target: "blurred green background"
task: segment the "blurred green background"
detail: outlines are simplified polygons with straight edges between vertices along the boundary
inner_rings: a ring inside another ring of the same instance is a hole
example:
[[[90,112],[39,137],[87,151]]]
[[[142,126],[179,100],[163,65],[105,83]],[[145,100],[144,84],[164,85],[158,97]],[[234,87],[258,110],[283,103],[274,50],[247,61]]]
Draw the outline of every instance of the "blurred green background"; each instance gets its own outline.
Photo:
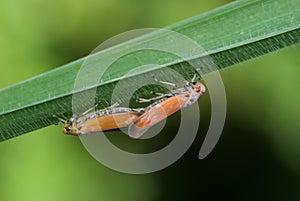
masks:
[[[227,91],[228,111],[225,128],[219,142],[213,152],[205,160],[198,160],[197,156],[210,120],[210,106],[208,94],[199,101],[203,124],[194,143],[187,153],[173,165],[161,171],[145,175],[129,175],[110,170],[93,159],[81,144],[79,138],[62,135],[60,126],[52,126],[0,143],[0,200],[11,201],[42,201],[117,200],[181,200],[227,198],[234,200],[299,200],[300,168],[300,126],[299,122],[300,112],[300,93],[298,89],[300,68],[299,47],[291,47],[220,71]],[[0,89],[87,55],[99,44],[109,38],[125,31],[141,28],[153,28],[163,27],[231,2],[224,0],[204,1],[178,0],[150,1],[126,0],[120,1],[112,0],[42,1],[0,0],[0,64],[1,68],[0,81]]]

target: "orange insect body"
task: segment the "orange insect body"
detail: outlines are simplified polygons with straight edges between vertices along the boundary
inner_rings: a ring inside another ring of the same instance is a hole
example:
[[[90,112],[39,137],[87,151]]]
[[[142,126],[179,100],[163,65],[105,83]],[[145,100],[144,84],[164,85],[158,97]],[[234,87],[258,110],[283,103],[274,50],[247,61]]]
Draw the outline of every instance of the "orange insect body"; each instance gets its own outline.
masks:
[[[139,117],[133,123],[129,125],[128,132],[129,135],[134,138],[138,138],[145,133],[146,130],[179,110],[192,104],[196,102],[199,98],[206,90],[205,86],[199,82],[189,82],[185,84],[184,88],[179,88],[172,90],[170,94],[166,94],[165,97],[155,102],[146,108],[144,113]],[[145,98],[143,102],[147,101]]]
[[[93,112],[84,112],[81,116],[77,117],[77,115],[73,115],[73,117],[66,121],[59,118],[59,120],[64,123],[63,128],[63,133],[77,136],[96,132],[105,131],[121,128],[127,126],[136,120],[142,113],[144,109],[137,109],[135,110],[130,108],[120,107],[112,107],[104,109]]]

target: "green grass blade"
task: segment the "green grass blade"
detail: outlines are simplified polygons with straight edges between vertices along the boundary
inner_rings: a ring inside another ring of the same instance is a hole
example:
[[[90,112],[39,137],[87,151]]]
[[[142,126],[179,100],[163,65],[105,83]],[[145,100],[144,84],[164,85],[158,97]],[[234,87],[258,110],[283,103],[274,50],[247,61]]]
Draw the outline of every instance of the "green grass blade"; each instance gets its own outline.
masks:
[[[207,51],[219,69],[280,49],[300,42],[300,0],[295,0],[247,0],[235,2],[209,12],[178,23],[166,28],[175,31],[188,37],[195,41]],[[75,79],[80,68],[86,58],[83,58],[41,75],[4,89],[0,90],[0,141],[5,140],[55,123],[55,119],[51,118],[48,114],[58,114],[68,118],[72,113],[72,97]],[[117,62],[102,76],[102,82],[95,86],[87,84],[83,91],[87,88],[97,87],[97,97],[103,101],[103,108],[111,99],[110,95],[117,81],[123,79],[123,75],[140,64],[158,63],[162,66],[150,68],[150,71],[163,71],[164,66],[174,69],[187,78],[191,75],[192,71],[188,63],[173,56],[162,52],[140,51]],[[122,53],[129,47],[155,42],[161,35],[155,32],[141,37],[104,50],[93,55],[93,63],[89,64],[91,68],[98,69],[97,64],[108,59],[116,53]],[[206,72],[211,72],[207,67],[211,65],[206,55],[196,54],[184,60],[193,58],[193,62],[201,64]],[[149,76],[149,73],[140,72],[132,78]],[[150,89],[140,91],[138,95],[146,96]],[[127,85],[135,84],[129,80]],[[128,98],[124,91],[124,99]]]

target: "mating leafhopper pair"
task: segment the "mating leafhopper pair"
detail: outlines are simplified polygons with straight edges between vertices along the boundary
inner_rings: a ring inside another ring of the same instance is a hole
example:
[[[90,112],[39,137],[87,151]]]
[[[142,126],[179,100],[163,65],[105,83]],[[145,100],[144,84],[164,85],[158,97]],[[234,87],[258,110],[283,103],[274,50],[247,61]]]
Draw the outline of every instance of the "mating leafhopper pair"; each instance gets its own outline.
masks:
[[[154,77],[156,82],[174,87],[169,93],[165,94],[155,93],[159,96],[148,99],[138,98],[137,102],[143,103],[144,102],[152,102],[147,108],[140,108],[136,109],[124,107],[119,107],[118,103],[115,104],[107,108],[91,112],[94,108],[88,110],[79,116],[73,115],[69,120],[65,120],[58,117],[59,121],[63,122],[63,133],[77,136],[96,132],[112,130],[127,127],[128,127],[128,135],[134,138],[138,138],[143,135],[148,128],[154,125],[181,109],[195,103],[206,90],[205,86],[199,82],[195,82],[196,74],[195,74],[191,82],[186,82],[182,88],[177,87],[177,85],[173,83],[158,80]]]

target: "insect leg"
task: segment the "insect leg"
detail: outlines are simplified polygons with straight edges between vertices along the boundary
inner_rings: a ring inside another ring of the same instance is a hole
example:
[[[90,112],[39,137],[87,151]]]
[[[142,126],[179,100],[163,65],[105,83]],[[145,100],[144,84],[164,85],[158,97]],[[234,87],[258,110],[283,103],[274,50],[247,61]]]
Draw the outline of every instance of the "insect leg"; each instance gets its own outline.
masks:
[[[158,80],[154,75],[152,76],[155,81],[159,83],[171,86],[175,88],[179,87],[177,85],[177,84],[169,82],[163,81]]]
[[[112,105],[108,107],[110,108],[112,108],[116,107],[120,105],[120,102],[117,102]]]
[[[82,113],[82,115],[85,115],[90,112],[98,106],[98,102],[94,107],[89,108],[89,109]]]
[[[143,108],[133,108],[130,110],[137,112],[144,113],[145,111],[145,109]]]
[[[159,96],[147,99],[143,98],[138,98],[136,101],[139,103],[151,102],[161,99],[165,97],[172,96],[171,94],[162,94]]]
[[[151,100],[150,99],[138,98],[137,97],[136,102],[140,103],[151,102]]]
[[[98,107],[98,106],[100,102],[101,101],[97,102],[94,106],[95,107],[92,107],[86,110],[86,111],[81,114],[82,116],[85,115],[90,112],[97,107]]]
[[[82,115],[85,115],[90,112],[97,107],[98,107],[98,106],[100,102],[99,102],[97,103],[96,103],[94,107],[89,108],[89,109],[82,113]],[[116,107],[120,105],[120,101],[117,102],[107,108],[111,108]]]
[[[165,94],[151,91],[151,95],[152,94],[160,96],[167,95]]]

